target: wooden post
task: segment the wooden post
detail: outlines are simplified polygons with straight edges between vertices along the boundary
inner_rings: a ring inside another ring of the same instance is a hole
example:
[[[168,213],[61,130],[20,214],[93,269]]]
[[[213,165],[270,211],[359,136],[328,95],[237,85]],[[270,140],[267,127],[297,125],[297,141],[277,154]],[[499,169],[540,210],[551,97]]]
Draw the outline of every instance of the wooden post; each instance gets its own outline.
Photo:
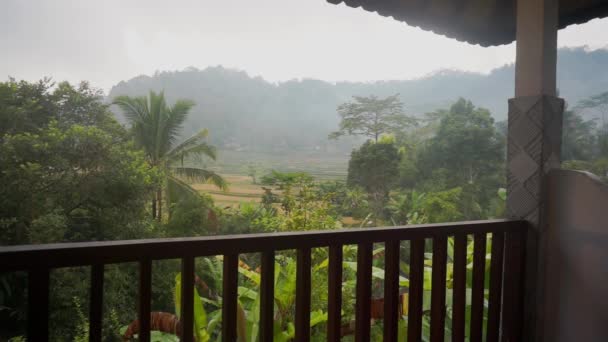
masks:
[[[558,0],[517,0],[516,60],[515,97],[546,95],[555,96],[556,92],[557,31],[558,24]]]
[[[509,100],[507,173],[508,181],[507,210],[509,218],[526,219],[530,224],[526,244],[524,300],[524,341],[541,341],[543,337],[542,331],[543,281],[542,277],[545,263],[544,242],[546,175],[549,170],[560,167],[562,120],[564,101],[556,97],[557,30],[558,26],[558,0],[517,0],[517,41],[515,87],[515,98]]]

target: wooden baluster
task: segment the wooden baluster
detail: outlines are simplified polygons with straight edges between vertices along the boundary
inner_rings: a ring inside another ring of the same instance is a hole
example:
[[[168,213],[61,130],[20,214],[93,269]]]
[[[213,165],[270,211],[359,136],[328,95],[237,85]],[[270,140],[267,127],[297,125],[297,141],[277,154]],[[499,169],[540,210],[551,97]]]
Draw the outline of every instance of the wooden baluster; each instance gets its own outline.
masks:
[[[139,341],[149,342],[150,340],[151,292],[151,260],[142,260],[139,264],[139,308],[138,312],[139,318]]]
[[[237,338],[237,327],[236,323],[237,319],[237,306],[238,284],[238,254],[225,254],[223,262],[223,294],[222,299],[223,303],[222,314],[222,342],[234,342]]]
[[[181,273],[181,311],[180,315],[181,327],[181,341],[191,342],[194,341],[194,327],[193,323],[194,307],[194,295],[199,295],[194,293],[194,275],[195,261],[193,257],[183,257],[181,263],[182,268]]]
[[[384,291],[384,341],[397,341],[398,331],[398,322],[400,318],[399,307],[399,278],[400,248],[400,240],[393,240],[385,242],[385,268]]]
[[[370,336],[371,324],[370,320],[371,316],[371,285],[372,267],[373,247],[373,243],[362,243],[358,245],[357,262],[356,298],[355,337],[355,342],[365,342],[370,341]]]
[[[48,336],[49,332],[48,328],[49,300],[49,285],[50,273],[48,269],[38,269],[34,270],[30,270],[28,274],[28,304],[27,331],[28,341],[48,341]]]
[[[465,336],[466,291],[466,264],[467,234],[456,234],[454,238],[454,253],[453,276],[453,293],[452,324],[452,342],[464,342]]]
[[[333,245],[329,247],[328,283],[328,325],[327,340],[331,342],[338,342],[341,338],[341,315],[342,293],[343,251],[343,245]]]
[[[487,331],[487,342],[498,342],[499,338],[500,317],[501,305],[502,281],[504,242],[504,233],[500,232],[496,232],[492,234],[490,277],[488,316]]]
[[[310,248],[305,248],[297,250],[296,290],[296,306],[295,329],[295,339],[299,342],[306,342],[310,340],[310,313],[311,291],[311,252]]]
[[[260,316],[259,320],[260,332],[260,342],[272,342],[274,333],[273,329],[274,317],[274,289],[275,267],[275,255],[274,251],[270,251],[262,253],[261,266],[261,275],[260,294],[261,298],[260,303]]]
[[[471,318],[470,335],[471,342],[482,342],[483,334],[484,292],[485,264],[486,244],[486,233],[475,233],[474,238],[473,273],[472,280]]]
[[[408,341],[420,341],[422,333],[422,311],[423,297],[424,265],[424,239],[411,239],[410,258],[410,272],[409,277],[410,283],[409,294],[408,317]]]
[[[96,264],[91,266],[90,291],[89,329],[89,342],[102,342],[102,326],[103,304],[104,271],[104,264]]]
[[[432,275],[431,321],[431,328],[430,337],[432,342],[442,342],[444,338],[445,323],[446,307],[445,303],[446,299],[446,279],[447,257],[447,236],[438,236],[433,239]]]
[[[524,263],[525,249],[525,234],[514,226],[514,231],[506,232],[504,269],[503,280],[503,299],[502,332],[501,341],[505,342],[518,341],[522,341],[523,309],[523,287],[525,267]]]

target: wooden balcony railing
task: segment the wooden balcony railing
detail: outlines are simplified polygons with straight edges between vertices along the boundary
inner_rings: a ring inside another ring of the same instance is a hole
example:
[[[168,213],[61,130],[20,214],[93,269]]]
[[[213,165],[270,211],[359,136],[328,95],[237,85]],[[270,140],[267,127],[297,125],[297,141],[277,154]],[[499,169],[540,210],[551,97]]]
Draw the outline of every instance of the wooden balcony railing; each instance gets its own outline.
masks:
[[[384,341],[397,341],[399,306],[400,241],[410,240],[410,257],[408,321],[408,341],[420,341],[422,336],[425,239],[432,239],[432,285],[430,319],[430,341],[444,341],[446,314],[446,274],[448,238],[454,238],[453,266],[452,341],[465,341],[465,329],[469,329],[470,341],[521,341],[523,267],[526,223],[522,221],[494,220],[384,228],[351,229],[311,232],[301,232],[102,242],[70,243],[0,247],[0,272],[25,270],[29,273],[28,298],[29,304],[27,334],[29,341],[44,341],[48,339],[49,289],[49,271],[55,268],[81,266],[91,266],[89,330],[91,341],[101,341],[104,264],[139,262],[139,303],[140,341],[150,341],[151,281],[152,260],[181,258],[182,272],[181,327],[193,327],[194,257],[223,255],[223,277],[222,340],[233,342],[236,338],[238,256],[242,253],[261,253],[260,318],[260,341],[271,341],[273,336],[274,266],[275,252],[281,250],[297,250],[297,278],[295,320],[296,341],[310,341],[311,269],[311,248],[329,247],[328,313],[327,336],[329,341],[340,341],[342,289],[342,245],[357,245],[355,341],[370,341],[370,322],[372,266],[372,247],[374,243],[385,243]],[[474,239],[470,326],[466,328],[466,249],[469,236]],[[486,238],[489,233],[492,237],[486,337],[483,330],[486,254]],[[182,330],[182,341],[193,341],[193,328]]]

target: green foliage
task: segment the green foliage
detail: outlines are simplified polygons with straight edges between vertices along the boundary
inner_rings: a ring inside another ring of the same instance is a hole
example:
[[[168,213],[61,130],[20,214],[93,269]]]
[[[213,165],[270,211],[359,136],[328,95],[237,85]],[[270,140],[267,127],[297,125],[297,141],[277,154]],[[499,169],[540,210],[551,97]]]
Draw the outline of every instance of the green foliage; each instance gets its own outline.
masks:
[[[340,227],[340,224],[331,205],[329,198],[331,195],[319,198],[315,185],[308,183],[303,185],[298,189],[296,194],[292,194],[292,189],[288,188],[284,189],[282,203],[284,214],[284,222],[281,229],[286,231],[307,230],[331,229]]]
[[[275,285],[274,299],[275,309],[274,332],[273,341],[292,341],[295,336],[295,327],[294,323],[295,315],[296,264],[294,258],[282,255],[277,255],[275,265]],[[239,271],[248,281],[245,283],[246,287],[240,289],[240,302],[243,303],[249,322],[246,341],[255,341],[259,330],[258,326],[260,274],[256,271],[249,270],[241,264]],[[322,300],[327,297],[326,292],[320,287],[313,288],[310,327],[313,329],[327,321],[327,313],[323,311],[320,307],[327,303]],[[320,272],[313,272],[312,276],[315,283],[320,283]],[[318,270],[320,266],[313,266],[313,270]]]
[[[403,105],[397,94],[381,99],[373,95],[368,97],[354,96],[354,101],[345,103],[340,105],[337,110],[341,118],[340,127],[338,131],[334,132],[329,135],[329,139],[336,139],[344,135],[362,135],[372,139],[377,143],[381,135],[401,131],[416,124],[415,119],[404,114],[403,109]]]
[[[279,187],[277,188],[282,189],[296,185],[300,185],[312,182],[313,178],[310,174],[303,172],[281,172],[273,170],[268,174],[264,175],[261,180],[261,185],[269,185]]]
[[[335,199],[342,187],[333,182],[333,187],[323,183],[318,184],[313,182],[313,178],[308,173],[284,173],[273,170],[271,173],[262,177],[261,184],[273,186],[281,193],[273,193],[271,188],[263,188],[265,192],[262,203],[258,210],[261,216],[252,221],[254,226],[266,226],[270,231],[283,230],[289,231],[300,230],[307,230],[330,229],[340,227]],[[280,203],[280,209],[272,205]]]
[[[368,193],[369,199],[372,209],[378,220],[384,217],[384,207],[388,200],[389,192],[396,183],[398,179],[399,154],[397,149],[393,143],[375,143],[369,140],[358,149],[353,151],[349,162],[347,184],[350,186],[360,186]]]
[[[210,338],[210,334],[207,330],[208,321],[207,318],[207,314],[203,306],[203,303],[195,287],[194,290],[193,302],[194,334],[197,342],[207,342]],[[175,278],[174,296],[175,310],[176,315],[180,318],[181,310],[181,284],[182,286],[181,277],[181,273],[178,273]]]
[[[438,112],[439,123],[436,134],[425,143],[418,153],[417,166],[419,173],[419,184],[418,188],[428,193],[446,191],[450,189],[461,188],[459,196],[461,215],[446,214],[440,216],[464,219],[481,219],[490,211],[489,204],[494,197],[497,189],[505,185],[504,171],[505,145],[504,137],[497,131],[492,118],[487,110],[475,107],[470,101],[460,99],[451,106],[449,111]],[[432,222],[438,222],[433,219],[429,217]]]
[[[9,79],[9,81],[0,83],[0,125],[0,138],[7,134],[33,132],[42,127],[46,126],[50,120],[57,119],[57,115],[54,111],[54,104],[50,97],[49,90],[52,85],[49,79],[45,79],[35,83],[30,83],[25,81],[17,82],[13,79]]]
[[[263,205],[258,205],[250,203],[242,203],[236,207],[229,207],[219,211],[220,233],[225,234],[232,234],[253,233],[277,231],[280,230],[283,223],[283,217],[278,215],[274,208]]]
[[[154,236],[155,225],[150,222],[144,205],[161,178],[156,168],[150,168],[142,152],[133,145],[127,132],[117,123],[104,103],[100,92],[82,82],[77,88],[67,83],[59,83],[55,88],[49,79],[34,84],[10,81],[0,84],[0,116],[2,135],[0,139],[0,223],[0,244],[14,244],[142,238]],[[78,340],[86,337],[86,323],[77,312],[88,312],[88,303],[80,304],[88,290],[88,273],[80,269],[61,269],[52,272],[50,300],[54,309],[50,314],[51,340]],[[128,308],[129,299],[137,290],[131,281],[123,282],[130,271],[126,265],[120,267],[121,271],[108,270],[104,306],[112,319],[104,321],[104,327],[111,327],[117,319],[116,308]],[[25,280],[22,274],[14,274],[5,285],[10,297],[2,300],[4,310],[0,310],[0,319],[8,325],[24,329]]]
[[[583,109],[587,109],[599,114],[598,121],[599,119],[599,126],[596,132],[597,136],[598,151],[599,155],[596,157],[604,158],[608,158],[608,92],[605,92],[591,96],[587,99],[580,101],[578,108]]]
[[[73,298],[78,324],[76,330],[77,333],[74,337],[74,342],[84,342],[89,341],[89,322],[85,314],[82,309],[79,299],[75,297]]]
[[[494,175],[501,171],[504,164],[504,144],[494,125],[494,121],[487,110],[477,108],[469,101],[460,98],[441,119],[436,135],[430,140],[427,147],[421,153],[420,158],[423,172],[436,169],[446,169],[450,171],[448,182],[453,186],[458,186],[467,183],[473,184],[480,181],[488,175]]]
[[[570,110],[565,110],[563,120],[562,145],[561,156],[562,160],[588,160],[593,157],[595,146],[595,135],[593,134],[596,127],[595,121],[584,121],[583,117],[577,112]]]
[[[187,100],[178,100],[173,107],[169,107],[166,103],[163,91],[157,94],[151,90],[148,97],[137,97],[119,96],[115,98],[113,102],[120,107],[128,120],[131,124],[137,144],[144,149],[148,158],[153,164],[160,163],[174,146],[180,129],[194,103]]]
[[[579,102],[577,107],[584,109],[594,109],[600,111],[601,114],[608,114],[608,91],[593,95],[586,99],[584,99]]]
[[[317,197],[326,201],[336,216],[350,216],[354,218],[363,218],[369,214],[370,210],[366,192],[359,186],[348,187],[344,181],[326,181],[315,184]]]
[[[77,88],[62,82],[51,94],[49,81],[42,81],[36,84],[10,82],[0,84],[2,94],[0,106],[2,119],[18,117],[23,121],[2,136],[0,143],[0,162],[2,166],[0,195],[1,239],[3,244],[14,244],[85,240],[99,240],[147,236],[148,224],[143,217],[144,209],[142,203],[160,179],[158,171],[149,168],[142,154],[128,140],[128,136],[113,119],[111,113],[102,102],[98,91],[90,89],[85,82]]]
[[[185,196],[172,205],[171,214],[165,227],[165,232],[166,236],[200,236],[209,235],[217,233],[219,229],[214,207],[211,197],[207,195],[198,195],[194,196]]]
[[[419,224],[426,223],[428,219],[425,215],[426,194],[418,192],[414,190],[408,193],[396,193],[392,194],[388,204],[387,203],[387,208],[390,214],[390,218],[393,224],[397,225],[414,224]]]
[[[407,188],[413,188],[416,186],[419,179],[419,172],[417,158],[417,153],[416,146],[413,145],[412,142],[406,142],[407,145],[400,148],[399,151],[400,155],[399,170],[399,179],[398,183],[400,187]]]
[[[455,188],[449,190],[437,192],[429,193],[424,200],[423,206],[425,215],[428,219],[428,223],[449,222],[463,220],[463,214],[459,205],[461,202],[462,188]]]
[[[56,122],[51,122],[49,127],[41,130],[37,133],[23,133],[5,136],[0,147],[0,163],[4,168],[0,180],[4,185],[0,191],[0,212],[3,218],[14,218],[12,223],[2,227],[1,240],[5,244],[55,242],[65,240],[100,240],[143,236],[142,225],[143,202],[158,181],[158,174],[146,164],[142,154],[134,149],[129,143],[121,142],[100,128],[74,125],[62,130]]]
[[[562,147],[562,167],[567,168],[592,172],[600,177],[603,181],[608,181],[608,92],[604,92],[580,101],[574,109],[565,111],[564,116],[564,121]],[[592,118],[585,121],[583,116]]]
[[[143,149],[149,164],[162,170],[166,178],[164,184],[170,183],[175,188],[182,187],[181,193],[194,192],[182,179],[204,183],[209,182],[224,190],[227,186],[225,180],[215,172],[203,169],[184,166],[184,159],[191,157],[207,157],[212,159],[216,158],[215,148],[206,142],[208,131],[203,130],[176,145],[182,126],[194,104],[192,101],[180,99],[175,102],[173,106],[167,105],[163,91],[157,94],[151,90],[148,97],[139,97],[119,96],[114,99],[113,103],[119,106],[130,123],[137,145]],[[152,215],[160,221],[162,220],[163,193],[167,190],[159,187],[152,202]],[[169,198],[169,210],[174,202],[177,198]],[[172,194],[179,194],[177,190]]]

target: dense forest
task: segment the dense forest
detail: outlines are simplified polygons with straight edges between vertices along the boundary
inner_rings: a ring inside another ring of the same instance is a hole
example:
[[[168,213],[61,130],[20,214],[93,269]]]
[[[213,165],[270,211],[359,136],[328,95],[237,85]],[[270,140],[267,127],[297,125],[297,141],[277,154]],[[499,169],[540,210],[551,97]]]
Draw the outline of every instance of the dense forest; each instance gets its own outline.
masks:
[[[507,65],[496,69],[486,75],[452,70],[444,70],[419,79],[361,83],[345,82],[331,83],[312,79],[294,80],[276,84],[270,83],[259,77],[250,77],[246,72],[228,69],[219,66],[200,70],[192,68],[181,71],[159,72],[152,76],[141,76],[119,83],[109,91],[108,101],[119,95],[145,95],[150,89],[158,91],[165,89],[169,101],[182,97],[193,100],[196,104],[184,130],[184,136],[190,136],[200,129],[207,128],[211,131],[210,140],[220,148],[272,151],[306,150],[321,149],[348,152],[363,141],[346,139],[337,143],[328,143],[326,136],[339,122],[334,110],[338,105],[350,99],[352,95],[366,96],[372,94],[383,97],[398,94],[408,114],[420,117],[425,113],[449,106],[460,97],[469,99],[478,106],[489,109],[495,121],[505,121],[507,113],[507,99],[513,96],[514,72],[513,65]],[[558,58],[558,85],[561,96],[573,105],[584,98],[608,89],[608,77],[605,72],[597,72],[608,69],[608,50],[587,51],[582,48],[560,50]]]
[[[10,79],[0,84],[0,245],[8,245],[329,229],[430,223],[505,217],[506,132],[503,105],[493,104],[494,97],[504,103],[512,84],[512,67],[503,67],[486,76],[446,72],[422,80],[365,84],[334,84],[310,80],[271,84],[240,72],[216,68],[157,74],[121,83],[107,96],[85,82],[77,85],[45,79],[34,83]],[[608,51],[565,50],[560,52],[560,90],[571,103],[564,114],[563,166],[591,171],[608,179],[608,80],[584,71],[592,65],[608,65]],[[346,149],[350,152],[346,180],[320,180],[305,172],[271,170],[259,175],[251,174],[253,183],[265,190],[261,202],[219,207],[208,193],[193,186],[207,182],[220,192],[232,186],[223,176],[203,166],[217,158],[222,148],[303,149],[321,145],[326,149]],[[51,341],[88,341],[88,268],[53,270],[51,280]],[[107,265],[104,287],[104,341],[129,340],[137,336],[137,269],[135,264]],[[198,259],[196,268],[195,333],[198,341],[219,341],[221,328],[221,256]],[[177,341],[180,278],[178,260],[154,262],[153,283],[154,338],[158,341]],[[26,319],[26,276],[21,273],[0,274],[0,340],[22,341]],[[238,321],[239,341],[256,341],[258,331],[256,311],[259,307],[260,255],[240,255]],[[295,253],[286,251],[277,256],[274,341],[292,341],[294,330]],[[356,268],[356,246],[345,246],[343,335],[352,339],[353,302]],[[311,328],[314,341],[325,340],[327,313],[327,290],[317,285],[312,295]],[[327,249],[316,249],[312,254],[313,284],[327,284]],[[375,246],[373,266],[373,301],[382,301],[383,247]],[[425,254],[424,300],[430,296],[431,257]],[[408,289],[409,268],[402,266],[399,286]],[[373,337],[382,334],[382,317],[374,315]],[[428,337],[429,319],[425,314],[423,328]],[[407,320],[400,319],[400,332],[404,331]],[[402,308],[401,317],[407,317],[407,308]],[[406,266],[409,253],[403,253]]]

